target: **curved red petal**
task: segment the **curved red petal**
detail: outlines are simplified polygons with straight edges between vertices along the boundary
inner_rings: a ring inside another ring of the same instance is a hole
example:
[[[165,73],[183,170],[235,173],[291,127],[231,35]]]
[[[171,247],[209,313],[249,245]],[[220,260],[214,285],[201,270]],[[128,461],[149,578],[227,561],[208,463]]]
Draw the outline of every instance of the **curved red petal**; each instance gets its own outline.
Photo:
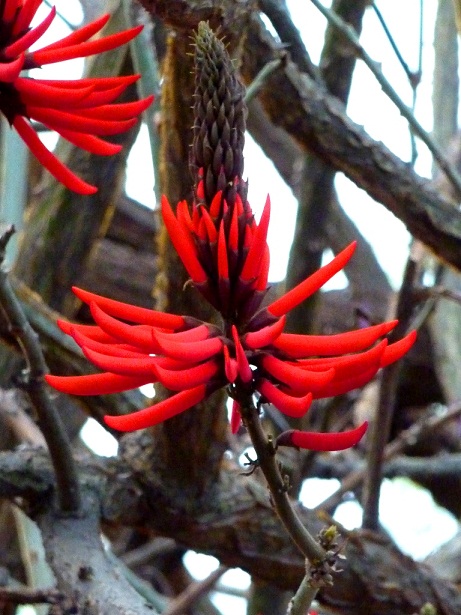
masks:
[[[104,52],[109,51],[126,43],[133,39],[143,29],[142,25],[115,34],[102,37],[96,40],[83,42],[70,45],[65,43],[65,38],[55,43],[53,47],[44,48],[30,54],[31,59],[39,66],[51,63],[55,63],[77,58],[82,58]]]
[[[120,416],[105,416],[104,420],[109,427],[121,431],[133,431],[153,426],[171,418],[195,405],[204,399],[206,394],[206,389],[205,384],[197,387],[181,392],[163,401],[139,411],[131,414]]]
[[[106,333],[114,338],[118,341],[132,345],[147,353],[154,353],[159,351],[158,347],[152,337],[153,328],[148,325],[128,325],[123,323],[109,315],[104,311],[95,303],[91,301],[90,306],[90,311],[97,325]]]
[[[75,295],[85,303],[89,305],[92,301],[108,314],[115,317],[142,324],[171,329],[175,329],[183,327],[185,323],[184,317],[177,315],[162,312],[136,306],[101,296],[75,286],[72,289]]]
[[[335,375],[335,370],[327,367],[325,371],[309,371],[289,364],[271,355],[265,355],[262,360],[262,365],[265,371],[273,377],[290,387],[297,394],[305,394],[310,391],[314,392],[321,389],[331,381]]]
[[[270,198],[268,194],[266,201],[259,225],[257,227],[254,233],[246,260],[239,278],[244,282],[250,282],[257,277],[261,261],[263,258],[267,241],[267,234],[270,217]]]
[[[276,439],[278,445],[292,446],[304,449],[319,451],[338,451],[350,448],[359,442],[367,430],[368,424],[369,423],[365,422],[355,429],[343,432],[332,432],[328,433],[308,432],[293,430],[284,433]]]
[[[16,116],[13,122],[13,126],[30,150],[41,164],[61,183],[67,188],[79,194],[86,195],[90,195],[97,192],[97,188],[84,181],[76,175],[66,166],[51,152],[45,147],[30,124],[21,116]]]
[[[417,338],[417,331],[412,331],[400,340],[388,346],[384,352],[381,360],[380,367],[385,367],[399,359],[408,352],[415,342]]]
[[[50,12],[44,20],[39,25],[28,31],[13,43],[4,48],[3,53],[6,58],[13,58],[24,52],[42,36],[50,26],[56,15],[56,9],[53,5]]]
[[[188,230],[180,224],[176,218],[166,197],[162,195],[161,204],[162,216],[169,235],[172,242],[188,273],[194,282],[201,285],[207,281],[207,276],[197,257],[197,250]]]
[[[374,343],[381,337],[385,335],[395,327],[398,321],[394,320],[389,322],[376,325],[361,329],[339,334],[327,335],[303,335],[282,333],[273,343],[274,347],[288,354],[291,358],[300,359],[317,355],[321,356],[336,355],[363,351]]]
[[[235,400],[233,400],[232,406],[230,423],[231,429],[232,434],[236,434],[238,431],[242,423],[242,419],[240,411],[240,407],[239,403]]]
[[[347,264],[355,250],[357,242],[353,242],[341,252],[329,263],[321,268],[291,290],[265,308],[274,316],[279,317],[293,309],[307,298],[318,290]]]
[[[99,395],[117,393],[137,388],[151,382],[153,377],[131,377],[118,375],[111,373],[103,373],[78,376],[64,376],[46,375],[45,379],[48,384],[57,390],[64,393],[76,395]]]
[[[0,63],[0,82],[10,83],[15,81],[19,76],[24,64],[24,53],[15,60],[11,62],[7,63]]]
[[[223,343],[221,339],[217,337],[210,338],[197,342],[179,342],[171,341],[169,335],[163,335],[159,332],[152,330],[152,335],[155,341],[158,345],[162,353],[169,357],[180,360],[195,362],[204,361],[219,353],[223,347]]]
[[[273,344],[281,334],[286,323],[286,316],[283,316],[274,323],[254,332],[250,332],[244,335],[243,339],[245,346],[246,346],[252,349],[256,349]]]
[[[281,412],[293,418],[299,418],[305,415],[309,408],[312,402],[312,393],[299,397],[289,395],[273,385],[269,380],[262,378],[258,383],[257,388],[263,396],[277,408]]]
[[[171,370],[165,369],[159,365],[156,365],[155,370],[159,381],[167,388],[174,391],[180,391],[201,385],[206,383],[217,374],[219,367],[218,363],[214,360],[209,360],[198,365],[182,370]]]
[[[101,370],[124,376],[146,378],[150,378],[150,382],[154,382],[158,379],[155,375],[156,360],[148,355],[133,357],[110,356],[106,354],[102,354],[88,347],[83,346],[82,349],[88,360]]]

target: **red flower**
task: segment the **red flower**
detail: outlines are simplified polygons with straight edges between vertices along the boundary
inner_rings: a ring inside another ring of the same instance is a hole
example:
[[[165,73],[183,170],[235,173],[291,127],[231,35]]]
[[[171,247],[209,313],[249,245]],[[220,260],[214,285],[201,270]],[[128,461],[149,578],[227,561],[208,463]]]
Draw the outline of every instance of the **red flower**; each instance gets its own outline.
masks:
[[[100,138],[128,130],[135,124],[139,115],[152,102],[153,96],[134,102],[117,104],[112,102],[139,76],[82,79],[64,81],[34,79],[20,76],[22,71],[75,58],[81,58],[113,49],[128,42],[140,32],[141,26],[95,40],[88,40],[102,29],[109,19],[109,15],[105,15],[56,42],[32,52],[28,51],[29,47],[38,41],[51,24],[56,14],[56,8],[52,8],[46,18],[33,29],[29,26],[43,0],[0,0],[0,110],[40,162],[54,177],[68,188],[80,194],[93,194],[97,189],[79,178],[42,144],[30,121],[35,120],[58,133],[70,142],[92,153],[100,155],[111,155],[120,151],[121,147]]]
[[[101,374],[71,377],[47,376],[47,381],[59,391],[80,395],[92,395],[118,392],[148,383],[159,382],[176,393],[171,397],[138,412],[122,416],[108,416],[104,419],[110,427],[123,431],[136,430],[157,424],[190,408],[219,388],[228,387],[234,399],[231,426],[235,432],[241,423],[239,399],[255,393],[262,402],[270,402],[280,411],[291,417],[303,417],[313,400],[341,394],[361,386],[371,380],[379,369],[402,357],[412,345],[416,336],[415,331],[392,345],[382,338],[395,327],[397,320],[346,333],[326,336],[288,334],[283,332],[287,313],[319,288],[345,266],[355,250],[355,244],[350,245],[325,266],[277,300],[261,307],[267,288],[269,256],[266,238],[270,214],[270,202],[268,198],[259,225],[255,222],[250,206],[237,195],[232,207],[217,193],[208,211],[201,203],[195,203],[190,214],[186,202],[179,203],[175,216],[166,198],[162,198],[162,214],[171,239],[196,287],[222,315],[224,323],[222,328],[184,316],[173,315],[128,305],[75,288],[74,293],[90,307],[96,326],[60,323],[61,328],[75,339],[89,360],[102,370]],[[349,432],[323,434],[290,430],[279,437],[278,444],[318,450],[338,450],[352,446],[360,440],[367,427],[366,423]]]

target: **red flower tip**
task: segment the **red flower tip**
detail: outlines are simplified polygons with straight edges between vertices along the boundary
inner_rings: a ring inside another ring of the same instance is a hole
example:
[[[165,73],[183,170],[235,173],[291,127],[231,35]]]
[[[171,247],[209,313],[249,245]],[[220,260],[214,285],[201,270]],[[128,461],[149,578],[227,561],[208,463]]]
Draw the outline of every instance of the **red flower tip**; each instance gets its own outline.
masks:
[[[295,430],[290,430],[283,433],[277,438],[276,443],[279,446],[287,446],[318,451],[338,451],[350,448],[359,442],[367,430],[368,424],[369,423],[365,422],[355,429],[344,432],[324,433],[310,432],[306,432]]]
[[[244,350],[240,341],[237,329],[234,324],[232,326],[232,334],[235,346],[236,359],[237,365],[238,373],[243,383],[247,384],[252,381],[253,377],[253,373],[252,371]]]
[[[231,428],[231,433],[235,435],[238,431],[242,423],[242,419],[240,411],[240,407],[239,403],[235,400],[233,400],[232,405],[230,424]]]

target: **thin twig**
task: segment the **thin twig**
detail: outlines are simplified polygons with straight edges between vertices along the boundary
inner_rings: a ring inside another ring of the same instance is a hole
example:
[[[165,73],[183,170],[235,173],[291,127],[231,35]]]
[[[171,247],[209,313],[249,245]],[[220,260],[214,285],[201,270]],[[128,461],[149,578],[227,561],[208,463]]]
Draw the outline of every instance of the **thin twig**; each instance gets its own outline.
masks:
[[[221,577],[228,569],[226,566],[221,565],[215,570],[205,579],[201,581],[192,583],[178,596],[172,600],[167,608],[161,615],[181,615],[191,608],[191,606],[210,591]]]
[[[285,62],[286,56],[281,54],[280,57],[267,63],[259,72],[251,83],[246,90],[244,99],[246,104],[249,104],[251,100],[255,98],[255,97],[262,88],[269,77],[272,74]]]
[[[289,486],[282,476],[276,460],[274,447],[267,439],[261,424],[258,411],[251,400],[244,407],[242,404],[242,416],[257,456],[257,464],[261,469],[266,479],[271,493],[273,506],[290,535],[292,539],[306,558],[311,562],[322,562],[325,557],[325,552],[304,526],[293,508],[287,492]]]
[[[20,605],[29,604],[60,604],[67,600],[67,597],[61,592],[53,588],[46,589],[16,588],[0,587],[0,604],[4,603]]]
[[[306,73],[313,79],[317,81],[321,80],[319,69],[312,61],[301,37],[299,31],[293,23],[288,10],[284,3],[279,0],[259,0],[260,9],[264,12],[271,22],[281,40],[288,48],[291,58],[297,65],[301,71]]]
[[[389,439],[395,406],[399,373],[401,369],[401,362],[395,362],[384,370],[381,379],[378,403],[375,416],[371,426],[367,459],[367,474],[365,482],[363,511],[363,528],[377,530],[379,526],[379,505],[382,476],[384,450]],[[419,271],[419,263],[411,253],[407,263],[397,305],[396,314],[398,324],[389,337],[389,343],[395,342],[407,332],[412,318],[415,304],[413,292]]]
[[[364,61],[379,83],[384,92],[396,106],[399,110],[401,114],[409,123],[415,134],[425,143],[440,167],[449,179],[453,186],[459,199],[461,199],[461,177],[453,166],[445,156],[443,152],[417,120],[411,110],[403,102],[386,79],[376,63],[368,54],[362,46],[353,28],[342,20],[333,12],[321,4],[320,0],[310,0],[316,7],[326,18],[331,23],[345,36],[354,48],[359,57]]]
[[[412,88],[414,88],[415,73],[411,70],[402,55],[393,37],[381,12],[377,6],[375,1],[371,5],[395,54],[399,63],[402,67]]]
[[[273,506],[288,533],[313,568],[322,568],[326,561],[326,554],[324,549],[313,537],[303,524],[294,509],[288,495],[289,484],[287,479],[283,477],[275,457],[275,450],[271,441],[267,439],[262,427],[258,410],[250,397],[241,404],[242,418],[250,437],[258,459],[254,462],[262,471],[269,487]],[[294,598],[296,605],[300,604],[306,613],[318,591],[318,586],[314,582],[309,568]]]
[[[401,432],[398,437],[384,447],[383,460],[388,461],[404,451],[407,446],[415,444],[421,439],[439,429],[448,422],[461,417],[461,401],[452,404],[441,414],[438,412],[422,418],[406,430]],[[365,467],[350,473],[342,482],[340,487],[330,496],[317,506],[313,510],[330,510],[339,504],[345,494],[355,489],[363,482],[367,471]]]
[[[309,608],[315,598],[316,590],[311,585],[306,574],[303,579],[296,593],[290,601],[287,612],[287,615],[305,615],[309,612]]]
[[[24,373],[26,390],[37,413],[40,426],[48,447],[56,476],[58,501],[61,510],[68,512],[78,512],[81,503],[79,482],[70,444],[60,417],[50,400],[43,377],[48,370],[36,333],[31,327],[13,290],[5,270],[0,267],[0,307],[9,325],[11,334],[15,337],[23,353],[28,367]],[[0,237],[0,266],[3,261],[6,246],[14,231],[14,227],[9,227]]]

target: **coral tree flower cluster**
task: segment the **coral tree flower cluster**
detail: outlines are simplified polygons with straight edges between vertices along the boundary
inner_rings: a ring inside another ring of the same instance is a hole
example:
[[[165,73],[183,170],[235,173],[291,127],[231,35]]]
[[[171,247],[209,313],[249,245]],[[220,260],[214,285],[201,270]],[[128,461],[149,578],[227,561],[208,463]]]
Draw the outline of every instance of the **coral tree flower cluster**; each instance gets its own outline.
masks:
[[[93,36],[101,31],[109,19],[109,15],[105,15],[76,30],[64,38],[34,51],[29,51],[30,47],[39,41],[56,17],[56,10],[53,6],[44,20],[31,28],[31,23],[43,0],[0,0],[0,110],[42,165],[60,182],[77,193],[92,194],[97,189],[78,177],[42,144],[31,123],[34,119],[75,145],[96,155],[112,155],[120,151],[121,146],[109,142],[102,138],[128,130],[135,124],[139,115],[152,101],[152,97],[129,103],[113,103],[126,88],[137,80],[139,76],[92,78],[73,80],[45,80],[22,76],[23,71],[66,60],[85,57],[114,49],[128,42],[138,34],[142,26],[92,40]]]
[[[402,357],[414,342],[415,332],[390,345],[385,337],[396,325],[394,321],[334,335],[299,335],[284,332],[287,314],[321,287],[347,264],[355,249],[355,243],[348,246],[329,263],[282,296],[272,301],[267,301],[269,261],[267,238],[271,206],[268,198],[258,224],[246,198],[246,186],[240,175],[242,166],[240,158],[243,136],[229,137],[242,129],[244,110],[236,100],[234,79],[222,81],[222,72],[231,70],[219,45],[204,25],[199,33],[197,47],[205,47],[204,57],[199,56],[208,69],[204,85],[199,78],[196,106],[196,136],[193,147],[197,169],[196,198],[191,207],[182,200],[174,210],[164,196],[161,203],[162,216],[171,240],[188,273],[192,284],[221,315],[221,326],[200,321],[188,316],[175,315],[132,306],[76,288],[75,294],[90,307],[96,325],[60,323],[62,329],[74,338],[86,356],[103,373],[71,377],[47,376],[48,383],[62,392],[79,395],[92,395],[118,392],[150,383],[160,383],[173,392],[172,396],[142,410],[127,415],[105,417],[106,424],[115,429],[129,431],[156,425],[194,406],[222,387],[226,387],[233,400],[231,426],[234,433],[239,427],[246,407],[256,398],[262,403],[270,403],[288,417],[303,418],[313,400],[342,394],[364,385],[382,368]],[[350,447],[358,442],[366,430],[365,423],[355,429],[341,433],[316,433],[291,430],[278,437],[278,444],[320,450],[338,450]]]

